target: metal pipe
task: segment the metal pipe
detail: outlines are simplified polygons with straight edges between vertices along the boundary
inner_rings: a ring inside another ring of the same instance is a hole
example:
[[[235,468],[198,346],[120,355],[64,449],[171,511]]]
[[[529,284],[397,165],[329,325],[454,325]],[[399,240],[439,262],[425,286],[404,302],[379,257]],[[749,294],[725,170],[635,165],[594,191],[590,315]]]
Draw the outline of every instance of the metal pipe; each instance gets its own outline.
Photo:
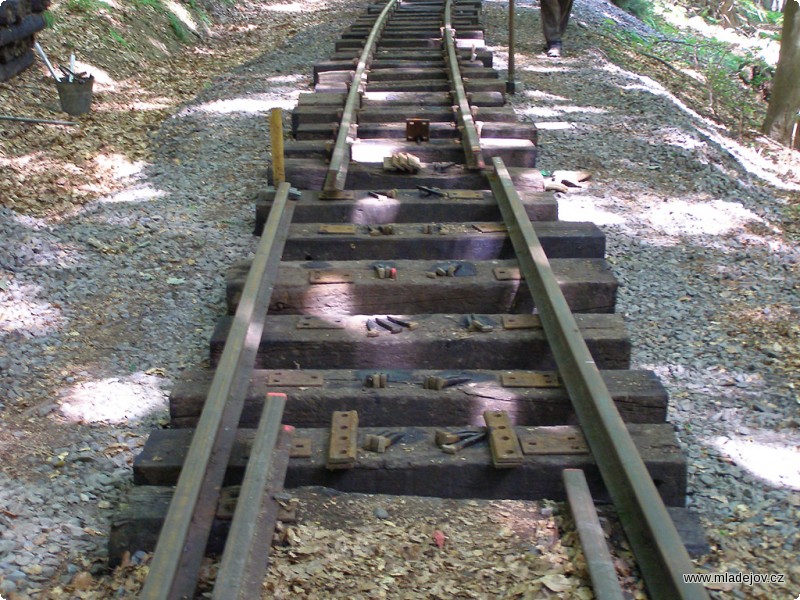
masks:
[[[493,157],[493,169],[489,180],[515,250],[522,274],[529,287],[551,350],[585,436],[622,523],[651,597],[655,600],[670,600],[709,599],[702,584],[685,582],[682,575],[693,573],[694,568],[682,541],[614,403],[559,286],[546,255],[501,158]]]
[[[37,118],[23,117],[0,115],[0,120],[19,122],[27,123],[40,124],[65,125],[66,126],[76,126],[80,123],[66,121],[42,119]]]

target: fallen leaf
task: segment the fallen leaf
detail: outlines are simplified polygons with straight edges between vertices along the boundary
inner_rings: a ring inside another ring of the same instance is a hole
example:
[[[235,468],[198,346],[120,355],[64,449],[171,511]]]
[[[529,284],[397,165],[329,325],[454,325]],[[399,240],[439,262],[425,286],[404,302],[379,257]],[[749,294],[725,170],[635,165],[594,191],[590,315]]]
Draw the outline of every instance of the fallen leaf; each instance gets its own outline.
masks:
[[[444,547],[447,537],[443,532],[439,530],[435,530],[433,534],[433,538],[434,542],[440,549]]]
[[[561,574],[550,574],[543,576],[539,581],[550,590],[557,593],[564,592],[571,589],[573,587],[571,582],[568,578]]]

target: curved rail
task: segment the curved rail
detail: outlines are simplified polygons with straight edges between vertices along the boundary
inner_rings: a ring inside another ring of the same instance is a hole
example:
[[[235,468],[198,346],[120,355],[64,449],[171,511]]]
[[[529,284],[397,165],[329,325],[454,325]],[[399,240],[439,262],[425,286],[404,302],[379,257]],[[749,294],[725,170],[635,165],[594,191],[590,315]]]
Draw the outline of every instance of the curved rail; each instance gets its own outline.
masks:
[[[619,515],[652,598],[668,600],[708,598],[703,585],[683,582],[683,574],[693,573],[693,565],[658,492],[633,442],[586,344],[552,270],[548,259],[533,228],[502,160],[493,157],[493,172],[489,179],[513,244],[523,276],[528,285],[560,373],[571,398],[582,429]]]
[[[390,14],[394,9],[399,0],[389,0],[381,12],[366,41],[358,62],[349,90],[347,98],[323,188],[326,197],[335,197],[337,193],[344,190],[350,158],[350,146],[355,138],[356,134],[355,112],[358,107],[360,95],[365,84],[366,72],[374,54],[376,43],[382,32]]]
[[[485,168],[480,142],[480,137],[470,107],[460,71],[456,47],[455,37],[456,33],[452,26],[452,0],[447,0],[445,7],[444,28],[445,58],[447,62],[457,120],[457,124],[461,134],[461,138],[464,149],[466,166],[472,170],[480,170]]]

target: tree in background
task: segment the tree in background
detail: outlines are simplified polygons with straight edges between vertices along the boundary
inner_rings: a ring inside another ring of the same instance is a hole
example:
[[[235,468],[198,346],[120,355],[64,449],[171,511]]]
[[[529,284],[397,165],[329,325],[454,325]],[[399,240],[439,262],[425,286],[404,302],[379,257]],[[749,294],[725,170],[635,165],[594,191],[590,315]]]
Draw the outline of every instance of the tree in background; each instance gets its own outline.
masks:
[[[774,79],[772,93],[763,127],[764,133],[784,144],[797,146],[800,136],[798,116],[800,112],[800,16],[799,12],[800,0],[789,0],[785,7],[779,59]]]

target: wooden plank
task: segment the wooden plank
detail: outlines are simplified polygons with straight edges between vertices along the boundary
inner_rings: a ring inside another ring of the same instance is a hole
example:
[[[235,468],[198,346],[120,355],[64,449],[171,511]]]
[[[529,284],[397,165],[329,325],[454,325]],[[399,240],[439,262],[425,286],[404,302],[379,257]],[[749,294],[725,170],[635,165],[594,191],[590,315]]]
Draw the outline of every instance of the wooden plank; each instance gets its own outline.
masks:
[[[440,62],[442,58],[441,50],[425,50],[413,49],[396,48],[378,50],[375,54],[375,60],[408,60],[432,62]],[[485,48],[478,48],[475,53],[476,59],[482,63],[485,67],[491,67],[493,63],[493,52]],[[350,60],[357,55],[357,50],[352,50],[337,51],[331,56],[331,60]],[[460,49],[456,51],[461,60],[470,60],[472,53],[471,49]]]
[[[497,123],[490,122],[480,125],[479,130],[482,138],[502,138],[530,140],[536,145],[538,137],[538,129],[534,123]],[[359,140],[368,140],[382,137],[386,141],[406,138],[406,123],[387,122],[385,123],[364,123],[359,125],[358,132]],[[294,134],[296,140],[332,140],[338,130],[338,126],[331,123],[318,123],[312,124],[299,125]],[[429,127],[429,133],[431,140],[444,139],[454,139],[458,137],[454,122],[432,122]],[[503,104],[501,99],[498,104]]]
[[[369,72],[368,83],[391,81],[447,79],[447,71],[443,66],[439,67],[432,66],[428,67],[403,67],[376,69]],[[480,67],[476,68],[468,68],[462,69],[462,76],[472,79],[498,79],[498,72],[489,68]]]
[[[530,425],[559,425],[576,423],[574,410],[564,388],[506,388],[500,383],[503,371],[469,370],[441,371],[384,369],[388,374],[387,388],[365,388],[364,383],[371,370],[293,370],[288,372],[318,377],[322,386],[278,385],[269,383],[282,371],[258,370],[254,372],[245,401],[240,427],[256,428],[267,390],[285,393],[288,398],[283,422],[299,427],[327,427],[330,413],[336,410],[358,410],[362,425],[375,427],[420,425],[441,426],[457,423],[481,426],[481,410],[494,407],[507,411],[516,423]],[[606,370],[602,375],[617,407],[626,422],[657,423],[666,421],[668,395],[660,380],[650,371]],[[197,370],[183,375],[172,391],[170,398],[171,427],[194,427],[205,400],[210,382],[211,371]],[[422,382],[431,375],[446,377],[467,377],[471,381],[438,391],[424,389]]]
[[[318,234],[319,224],[308,223],[290,225],[290,236],[284,251],[283,260],[305,260],[320,261],[343,260],[391,260],[398,256],[414,260],[484,260],[509,259],[515,256],[506,232],[480,232],[469,223],[448,223],[445,235],[434,235],[423,233],[423,224],[412,224],[402,223],[394,225],[394,234],[377,236],[370,234],[367,226],[358,226],[358,233],[351,235]],[[552,221],[535,222],[535,228],[549,257],[554,258],[603,258],[605,250],[605,236],[597,226],[591,223]]]
[[[407,104],[383,103],[379,105],[372,101],[366,106],[358,111],[359,124],[371,123],[402,122],[409,117],[423,118],[435,122],[453,122],[453,112],[450,106],[440,105],[415,106],[412,111]],[[293,134],[300,125],[312,124],[328,124],[339,121],[342,105],[332,104],[313,105],[305,103],[296,107],[292,113]],[[473,106],[473,112],[477,121],[517,123],[516,115],[510,107],[500,106]],[[403,94],[408,92],[387,90],[380,94]],[[378,98],[378,92],[371,92],[374,98]],[[331,95],[338,99],[342,92]],[[326,94],[314,94],[321,97],[330,95]]]
[[[375,260],[328,263],[327,267],[320,269],[311,268],[317,263],[286,261],[281,265],[269,309],[270,314],[306,314],[320,316],[335,314],[366,314],[378,311],[407,314],[459,312],[468,313],[503,312],[531,313],[534,305],[524,280],[513,279],[498,281],[493,270],[500,267],[514,270],[517,261],[483,261],[471,263],[402,260],[392,262],[398,273],[398,279],[378,279],[374,268]],[[604,259],[553,259],[552,264],[563,293],[574,312],[612,313],[615,306],[617,281]],[[226,291],[229,315],[234,313],[250,266],[249,260],[233,265],[227,275]],[[462,265],[459,269],[475,275],[431,278],[429,274],[443,264]],[[311,271],[330,272],[335,276],[330,285],[310,283],[309,275]],[[351,274],[346,279],[340,273]]]
[[[434,443],[434,427],[416,427],[402,428],[405,434],[402,440],[381,454],[365,451],[361,448],[365,435],[378,433],[386,429],[361,427],[358,455],[353,469],[333,472],[326,470],[328,431],[321,429],[297,429],[295,436],[311,439],[312,454],[310,458],[290,459],[285,488],[313,485],[329,487],[348,492],[418,495],[449,498],[564,499],[565,495],[561,472],[567,468],[584,469],[593,497],[602,502],[608,498],[591,455],[525,455],[521,465],[510,475],[507,470],[492,469],[488,444],[484,441],[453,455],[444,453]],[[681,507],[685,503],[686,480],[686,462],[671,424],[629,424],[628,429],[665,503]],[[171,485],[180,472],[185,449],[192,431],[193,430],[155,430],[134,463],[134,481],[141,485]],[[241,429],[237,433],[237,439],[227,473],[228,484],[233,485],[241,479],[254,431]],[[531,434],[534,428],[516,426],[514,431],[521,437]]]
[[[451,129],[451,139],[434,139],[425,143],[409,142],[404,139],[382,140],[360,139],[351,146],[351,160],[356,163],[367,164],[382,164],[385,158],[399,152],[412,154],[425,163],[434,162],[462,162],[464,157],[463,147],[457,139],[456,131]],[[508,166],[529,167],[534,165],[537,157],[537,147],[531,140],[516,138],[499,138],[481,137],[481,144],[485,160],[498,155]],[[330,157],[332,146],[329,139],[324,141],[287,141],[284,146],[284,153],[287,158],[321,158],[326,159]]]
[[[437,170],[435,165],[426,165],[416,174],[410,174],[386,171],[371,164],[354,163],[348,168],[347,188],[352,189],[369,189],[414,188],[419,185],[452,189],[486,189],[488,185],[485,173],[478,171],[468,171],[458,164],[450,166],[443,171]],[[285,164],[286,179],[299,189],[321,190],[327,173],[327,162],[322,159],[286,159]],[[533,168],[510,168],[519,192],[524,193],[544,191],[544,181],[539,171]],[[269,174],[269,184],[273,183]]]
[[[150,486],[136,486],[129,491],[113,515],[108,547],[109,564],[112,568],[118,566],[125,551],[132,554],[138,550],[149,552],[153,549],[162,523],[165,510],[173,491],[172,487]],[[702,527],[697,517],[686,508],[678,506],[668,506],[667,510],[675,524],[690,556],[697,558],[710,552]],[[230,519],[218,512],[207,549],[208,554],[221,554],[230,523]],[[310,499],[316,498],[314,488],[295,489],[291,492],[292,496]],[[313,519],[315,513],[307,514],[311,507],[304,502],[303,517]]]
[[[538,129],[534,123],[494,123],[490,122],[481,124],[479,130],[482,139],[501,138],[529,140],[536,144],[538,136]],[[359,139],[363,140],[372,138],[405,139],[405,123],[367,123],[360,126],[358,131]],[[430,128],[431,139],[442,138],[455,138],[454,125],[450,123],[431,123]],[[298,133],[298,139],[307,131],[299,128]]]
[[[543,329],[504,330],[500,325],[502,315],[484,315],[482,320],[496,324],[492,332],[470,332],[463,321],[463,315],[435,314],[415,316],[420,328],[397,335],[367,336],[366,322],[371,316],[349,316],[337,317],[344,327],[335,329],[297,328],[302,316],[285,315],[269,316],[259,345],[256,368],[288,369],[300,367],[326,368],[405,368],[460,369],[478,365],[487,369],[530,369],[553,370],[555,364]],[[627,369],[630,362],[630,340],[620,315],[584,314],[575,316],[580,330],[600,369]],[[220,318],[210,343],[210,355],[212,366],[216,365],[231,325],[231,317]]]
[[[377,198],[371,196],[367,190],[354,190],[354,200],[348,201],[319,200],[320,192],[304,190],[296,204],[293,223],[353,223],[365,225],[396,223],[439,223],[473,221],[495,221],[501,218],[496,203],[489,192],[484,192],[484,199],[453,200],[421,196],[419,190],[395,190],[395,199],[382,195]],[[525,195],[523,201],[530,219],[536,221],[553,221],[557,219],[557,202],[551,192],[533,192]],[[259,235],[270,209],[274,195],[274,190],[265,190],[257,194],[255,235]]]
[[[449,80],[441,78],[403,81],[380,81],[368,82],[367,91],[372,92],[425,92],[448,91],[450,87]],[[476,79],[463,82],[465,89],[468,93],[483,92],[505,93],[506,89],[506,81],[499,79]]]

